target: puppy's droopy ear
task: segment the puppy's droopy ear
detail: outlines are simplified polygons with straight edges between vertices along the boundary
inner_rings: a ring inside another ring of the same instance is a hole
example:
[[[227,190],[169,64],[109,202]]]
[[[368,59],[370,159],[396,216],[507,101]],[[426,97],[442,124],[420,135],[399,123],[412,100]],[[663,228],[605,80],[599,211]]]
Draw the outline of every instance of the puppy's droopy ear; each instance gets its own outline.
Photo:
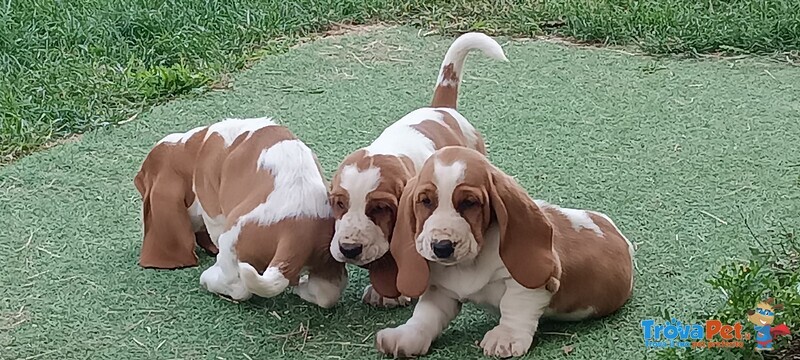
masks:
[[[149,164],[145,163],[142,170],[136,175],[135,184],[142,196],[143,206],[144,239],[141,250],[139,265],[146,268],[174,269],[198,265],[198,260],[194,251],[196,241],[191,222],[188,214],[186,200],[192,201],[194,195],[187,191],[185,182],[174,169],[144,169]],[[192,196],[192,199],[187,199],[187,194]]]
[[[422,295],[428,287],[429,269],[427,261],[417,252],[415,242],[419,232],[418,226],[414,212],[417,177],[413,177],[406,184],[398,206],[398,214],[391,241],[390,250],[397,264],[398,271],[397,280],[397,288],[401,294],[413,298],[417,298]]]
[[[368,272],[369,270],[370,282],[374,288],[381,296],[389,298],[396,298],[401,295],[397,288],[397,279],[398,269],[392,254],[387,252],[386,254],[379,259],[372,262],[367,266]]]
[[[551,283],[551,279],[557,277],[555,259],[552,244],[553,231],[549,221],[523,188],[513,178],[494,167],[491,171],[490,195],[493,209],[497,219],[500,230],[500,257],[513,278],[524,287],[533,289],[541,287]]]

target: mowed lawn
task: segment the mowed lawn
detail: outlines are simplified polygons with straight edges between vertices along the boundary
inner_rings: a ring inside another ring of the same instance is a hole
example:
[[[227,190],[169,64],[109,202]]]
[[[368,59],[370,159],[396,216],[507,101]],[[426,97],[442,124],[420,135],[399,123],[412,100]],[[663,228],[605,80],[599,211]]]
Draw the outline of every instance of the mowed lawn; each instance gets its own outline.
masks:
[[[400,27],[325,39],[267,58],[232,78],[232,88],[157,106],[123,127],[94,130],[77,140],[23,158],[0,169],[0,343],[0,359],[112,358],[117,359],[378,359],[373,346],[375,331],[405,322],[411,309],[375,310],[360,303],[360,292],[367,283],[362,270],[351,268],[352,281],[340,304],[331,310],[316,308],[289,294],[235,304],[201,290],[198,275],[214,261],[203,254],[201,267],[174,271],[143,270],[136,265],[141,239],[140,200],[131,180],[149,149],[162,136],[229,117],[275,116],[314,148],[329,176],[345,154],[373,140],[383,128],[414,108],[427,105],[442,57],[452,37],[420,37],[415,29]],[[570,47],[544,42],[514,42],[501,39],[510,62],[495,62],[476,54],[469,56],[459,109],[484,133],[492,161],[519,180],[534,197],[571,207],[589,208],[607,213],[638,247],[635,295],[618,314],[602,320],[577,323],[545,323],[527,359],[562,359],[567,345],[570,359],[636,359],[645,357],[639,321],[668,313],[683,319],[716,308],[723,299],[703,281],[732,259],[745,257],[752,238],[742,219],[761,237],[777,221],[789,228],[800,228],[800,183],[799,152],[800,69],[759,61],[660,61],[616,51]],[[483,357],[476,343],[497,320],[472,306],[468,306],[434,346],[429,359],[467,359]]]
[[[550,1],[508,0],[198,0],[19,0],[0,3],[0,165],[76,133],[127,121],[156,102],[227,86],[227,76],[266,54],[280,53],[304,38],[328,29],[334,23],[370,23],[382,21],[416,25],[426,32],[430,27],[447,34],[468,30],[525,37],[537,34],[557,34],[583,41],[631,45],[649,53],[694,55],[720,52],[737,55],[753,53],[797,60],[796,51],[800,49],[800,2],[793,0],[568,0]]]

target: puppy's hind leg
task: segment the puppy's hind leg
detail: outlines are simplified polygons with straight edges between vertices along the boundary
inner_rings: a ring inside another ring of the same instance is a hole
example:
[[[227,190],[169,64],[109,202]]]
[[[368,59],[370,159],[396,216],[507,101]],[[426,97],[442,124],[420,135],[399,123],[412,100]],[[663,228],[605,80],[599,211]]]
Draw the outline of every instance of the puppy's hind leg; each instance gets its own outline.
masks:
[[[237,266],[238,258],[235,250],[235,246],[241,231],[241,227],[237,225],[219,236],[219,252],[216,258],[215,264],[203,272],[200,277],[200,282],[201,286],[209,291],[220,295],[224,295],[236,300],[248,300],[252,295],[241,279],[239,266]]]
[[[313,270],[307,275],[302,277],[299,282],[298,286],[293,289],[294,293],[303,299],[324,308],[331,308],[337,303],[348,282],[348,277],[347,272],[343,264],[337,264],[334,266],[330,266],[322,270]]]
[[[247,289],[254,294],[267,298],[276,296],[285,290],[288,286],[290,281],[281,270],[279,266],[274,266],[271,264],[261,275],[251,264],[244,262],[239,262],[239,273]]]
[[[247,290],[259,296],[267,298],[276,296],[283,292],[289,285],[297,283],[300,271],[307,260],[310,250],[287,241],[280,242],[274,252],[264,251],[265,247],[258,241],[249,241],[241,245],[248,250],[242,250],[243,256],[239,258],[238,270]],[[263,274],[258,273],[263,268]]]
[[[281,242],[275,250],[275,254],[267,266],[261,275],[252,264],[263,264],[263,258],[265,254],[255,251],[246,251],[253,258],[247,258],[243,257],[239,259],[239,273],[247,289],[254,294],[267,298],[275,296],[283,292],[292,283],[297,283],[297,279],[303,266],[309,256],[304,252],[292,247],[288,242]],[[254,241],[248,244],[255,244]]]

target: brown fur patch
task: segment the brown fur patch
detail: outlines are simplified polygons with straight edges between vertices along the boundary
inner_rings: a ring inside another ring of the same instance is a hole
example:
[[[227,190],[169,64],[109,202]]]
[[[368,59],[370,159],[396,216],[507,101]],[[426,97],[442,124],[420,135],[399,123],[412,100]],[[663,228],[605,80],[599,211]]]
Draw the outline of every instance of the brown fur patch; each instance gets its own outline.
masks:
[[[446,146],[464,146],[467,142],[465,137],[461,134],[460,129],[456,123],[455,128],[450,125],[446,126],[434,120],[425,120],[418,124],[412,125],[410,126],[421,133],[433,142],[436,149],[439,149]]]
[[[460,81],[452,63],[445,66],[442,70],[442,82],[438,83],[434,91],[432,102],[431,101],[432,107],[444,107],[456,109],[457,105],[458,91],[458,85]]]
[[[612,313],[621,307],[631,295],[631,279],[633,275],[632,259],[630,257],[627,242],[611,223],[601,216],[589,212],[589,218],[602,230],[602,237],[590,229],[582,228],[576,231],[567,217],[556,209],[546,207],[545,212],[554,229],[554,248],[560,256],[562,270],[560,290],[554,296],[551,305],[557,311],[566,313],[584,309],[590,306],[595,309],[595,316],[601,317]]]
[[[297,285],[302,268],[307,267],[310,273],[325,279],[334,280],[340,276],[344,270],[344,265],[335,261],[330,254],[328,247],[334,231],[334,219],[308,219],[298,218],[296,219],[285,219],[267,226],[262,226],[255,223],[248,223],[243,226],[236,244],[236,250],[240,261],[247,262],[256,269],[259,273],[263,273],[267,267],[278,267],[283,275],[289,280],[291,285]]]

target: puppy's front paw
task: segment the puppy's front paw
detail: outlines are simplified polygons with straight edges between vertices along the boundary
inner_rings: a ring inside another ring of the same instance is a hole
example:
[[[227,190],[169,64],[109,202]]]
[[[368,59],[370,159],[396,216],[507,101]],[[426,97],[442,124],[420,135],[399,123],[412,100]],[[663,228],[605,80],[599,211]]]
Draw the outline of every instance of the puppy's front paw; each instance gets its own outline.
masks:
[[[400,357],[412,357],[426,354],[429,350],[432,339],[415,327],[406,325],[402,325],[394,328],[383,329],[376,334],[376,346],[377,350],[384,354],[393,355],[395,358]]]
[[[532,343],[533,336],[527,333],[516,331],[504,325],[498,325],[493,329],[486,333],[480,344],[484,351],[484,354],[488,356],[495,356],[503,358],[521,356],[527,353]]]
[[[367,304],[376,307],[393,308],[401,306],[408,306],[411,302],[411,298],[405,296],[401,296],[397,298],[390,298],[384,297],[377,292],[371,285],[367,285],[364,290],[362,297],[362,301]]]

